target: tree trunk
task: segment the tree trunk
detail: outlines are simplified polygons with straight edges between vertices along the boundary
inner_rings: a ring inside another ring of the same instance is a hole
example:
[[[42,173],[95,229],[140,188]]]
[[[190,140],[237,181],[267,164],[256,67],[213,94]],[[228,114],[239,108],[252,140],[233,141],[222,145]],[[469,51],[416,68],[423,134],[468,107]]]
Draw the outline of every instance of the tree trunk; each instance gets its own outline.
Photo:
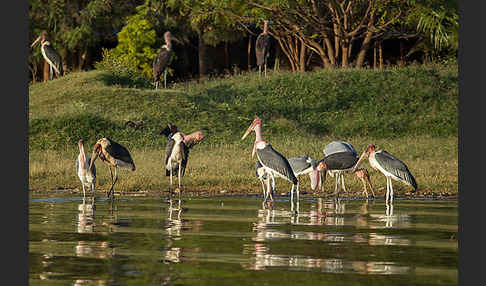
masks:
[[[382,42],[381,39],[378,43],[378,47],[379,59],[379,69],[383,69],[383,59],[382,46]]]
[[[325,35],[324,40],[326,47],[328,55],[329,61],[330,61],[330,65],[334,67],[335,65],[336,67],[336,59],[334,53],[334,49],[331,43],[331,42],[327,36],[326,37]]]
[[[307,49],[301,39],[300,41],[300,47],[299,64],[299,71],[305,72],[306,66],[306,59],[305,57]]]
[[[50,71],[49,70],[49,65],[47,61],[45,60],[44,59],[43,72],[43,81],[45,82],[49,80]]]
[[[342,53],[342,68],[347,68],[348,66],[348,50],[349,48],[348,43],[347,43],[344,41],[342,41],[342,50],[341,55]]]
[[[253,36],[249,35],[248,42],[247,58],[248,68],[248,72],[252,71],[251,70],[251,49],[252,37]]]
[[[199,32],[198,48],[199,62],[199,76],[201,79],[207,77],[208,71],[207,52],[207,46],[204,42],[203,40],[203,36],[202,32]]]
[[[377,65],[377,41],[374,42],[373,51],[373,69],[376,69]]]
[[[372,32],[367,32],[367,33],[364,39],[357,57],[356,66],[357,68],[361,68],[364,62],[365,57],[368,50],[371,42]]]

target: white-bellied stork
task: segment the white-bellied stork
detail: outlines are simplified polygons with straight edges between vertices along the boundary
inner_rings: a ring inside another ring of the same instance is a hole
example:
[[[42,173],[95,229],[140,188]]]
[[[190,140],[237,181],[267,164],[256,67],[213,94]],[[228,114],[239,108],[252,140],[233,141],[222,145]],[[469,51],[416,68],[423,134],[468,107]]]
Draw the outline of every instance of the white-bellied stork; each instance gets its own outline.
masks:
[[[51,80],[53,76],[53,68],[58,76],[64,74],[62,63],[62,59],[59,53],[55,49],[52,45],[47,39],[47,35],[44,31],[31,45],[31,49],[39,40],[41,44],[41,52],[44,58],[49,65],[50,75]]]
[[[369,162],[371,167],[381,172],[386,178],[387,183],[386,202],[388,202],[389,198],[392,203],[393,201],[393,192],[392,179],[395,180],[400,181],[414,188],[413,192],[417,191],[417,183],[414,177],[411,173],[406,165],[401,161],[392,155],[387,152],[383,150],[376,151],[376,147],[372,144],[369,144],[366,148],[360,157],[353,170],[359,167],[359,165],[368,155]]]
[[[259,75],[261,75],[262,71],[262,67],[263,67],[265,76],[267,75],[267,62],[270,52],[271,38],[269,34],[268,33],[268,27],[269,21],[264,19],[264,23],[263,32],[259,34],[256,40],[255,49],[256,58],[259,71]]]
[[[153,61],[153,73],[155,84],[155,89],[158,89],[158,87],[161,75],[164,74],[164,88],[167,88],[167,68],[170,62],[173,53],[172,46],[172,42],[173,40],[179,43],[181,43],[177,38],[172,35],[170,31],[166,31],[164,35],[165,44],[161,48],[159,52]]]
[[[118,167],[131,169],[130,170],[135,172],[135,165],[129,152],[125,147],[114,141],[110,139],[105,137],[98,140],[94,146],[93,149],[92,159],[90,165],[90,169],[98,157],[104,162],[109,165],[112,184],[109,191],[107,193],[107,197],[113,197],[114,193],[113,188],[118,179],[117,171]],[[113,181],[113,177],[112,166],[115,170],[115,178]]]
[[[88,154],[85,153],[84,146],[84,142],[82,138],[78,142],[79,154],[77,158],[76,163],[77,174],[82,184],[83,192],[83,198],[86,196],[85,191],[85,187],[93,191],[96,184],[96,168],[95,164],[91,164],[91,159]]]
[[[173,181],[172,176],[177,173],[178,178],[179,192],[180,195],[181,180],[184,175],[188,160],[189,153],[189,149],[200,142],[206,135],[201,131],[197,131],[187,135],[177,131],[173,134],[170,132],[177,130],[176,126],[169,123],[165,129],[160,134],[170,134],[166,136],[168,136],[169,140],[166,146],[165,152],[165,156],[164,160],[165,164],[166,176],[170,176],[170,184],[172,185]]]
[[[332,177],[336,176],[335,194],[337,192],[340,184],[342,188],[345,192],[346,190],[344,180],[344,173],[353,173],[360,179],[363,184],[363,193],[368,199],[368,194],[366,186],[366,182],[369,185],[374,198],[374,192],[369,175],[368,171],[364,168],[356,169],[355,171],[351,172],[349,166],[357,162],[359,158],[359,154],[356,150],[350,143],[342,141],[333,141],[324,146],[323,152],[326,157],[340,152],[340,155],[332,156],[327,160],[342,160],[344,165],[340,166],[338,165],[338,169],[337,169],[329,170],[325,163],[321,164],[320,170],[326,169],[330,176]],[[324,177],[323,181],[325,180],[326,172],[323,172]],[[338,163],[330,163],[329,164],[335,165]],[[344,169],[339,169],[339,168],[346,168]]]
[[[272,189],[275,190],[275,177],[279,177],[289,181],[292,183],[291,196],[291,205],[293,210],[293,199],[294,187],[296,187],[297,197],[297,203],[299,199],[299,195],[298,180],[293,171],[286,157],[277,151],[266,141],[262,139],[261,126],[261,121],[257,116],[248,128],[242,137],[242,140],[246,138],[251,131],[254,131],[256,136],[252,153],[252,158],[256,154],[259,161],[262,164],[265,171],[272,180]]]

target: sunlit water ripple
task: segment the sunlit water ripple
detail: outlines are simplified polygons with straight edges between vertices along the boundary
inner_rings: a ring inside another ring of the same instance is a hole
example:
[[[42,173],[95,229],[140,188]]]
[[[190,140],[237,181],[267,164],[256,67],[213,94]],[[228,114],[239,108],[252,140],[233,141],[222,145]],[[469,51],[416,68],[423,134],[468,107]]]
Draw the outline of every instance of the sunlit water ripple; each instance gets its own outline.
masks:
[[[147,197],[121,198],[114,201],[98,198],[94,203],[91,197],[45,197],[31,197],[29,211],[29,270],[30,285],[42,284],[87,285],[258,285],[274,283],[281,285],[321,285],[325,283],[344,285],[457,285],[458,253],[457,233],[458,229],[457,201],[419,200],[396,200],[388,207],[383,200],[337,200],[317,198],[305,198],[300,201],[297,214],[291,212],[289,198],[279,198],[273,206],[262,204],[261,198],[228,196],[223,197],[174,199]]]

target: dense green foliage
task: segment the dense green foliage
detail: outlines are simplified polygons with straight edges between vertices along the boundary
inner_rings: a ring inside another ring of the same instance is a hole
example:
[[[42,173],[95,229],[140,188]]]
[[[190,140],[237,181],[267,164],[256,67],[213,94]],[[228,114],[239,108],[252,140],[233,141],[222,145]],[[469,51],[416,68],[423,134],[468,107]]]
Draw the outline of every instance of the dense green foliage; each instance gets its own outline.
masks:
[[[103,135],[132,146],[143,147],[163,146],[165,141],[158,133],[167,122],[175,123],[182,131],[188,133],[202,128],[209,134],[206,141],[210,144],[228,143],[237,144],[243,133],[256,115],[263,119],[263,131],[266,137],[276,136],[285,138],[313,136],[333,136],[339,138],[353,136],[368,136],[378,138],[421,135],[440,136],[455,136],[458,131],[458,77],[457,62],[448,64],[392,68],[379,71],[358,69],[340,70],[325,70],[309,73],[273,73],[267,79],[260,78],[254,73],[248,73],[225,79],[207,81],[201,84],[190,84],[169,90],[160,90],[129,88],[113,84],[113,74],[103,70],[70,74],[62,78],[44,83],[37,83],[30,86],[29,149],[61,149],[73,147],[80,137],[92,142]],[[144,121],[144,129],[137,130],[124,126],[127,120]]]

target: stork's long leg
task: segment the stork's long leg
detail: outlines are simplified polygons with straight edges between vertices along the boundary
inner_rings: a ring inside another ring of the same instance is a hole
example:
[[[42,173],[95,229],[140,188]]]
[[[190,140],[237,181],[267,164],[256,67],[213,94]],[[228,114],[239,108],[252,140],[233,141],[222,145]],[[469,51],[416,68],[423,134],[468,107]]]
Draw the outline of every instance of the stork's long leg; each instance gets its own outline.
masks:
[[[172,165],[170,161],[169,162],[169,166],[170,180],[170,185],[172,186],[173,181],[172,180]]]
[[[263,194],[264,199],[266,195],[265,185],[262,178],[261,180],[260,178],[260,181],[262,186]]]
[[[112,186],[113,184],[113,174],[111,165],[109,165],[111,179]],[[107,191],[106,193],[107,197],[109,195],[109,191]]]
[[[114,186],[118,179],[117,170],[117,166],[115,166],[115,179],[112,184],[109,192],[108,195],[109,197],[111,194],[112,199],[114,195],[113,187],[114,189]]]
[[[181,162],[179,162],[178,175],[178,181],[179,189],[182,189],[181,188]],[[180,193],[181,190],[180,190],[179,190]]]
[[[388,177],[386,177],[386,200],[385,200],[388,205],[388,200],[390,193],[390,178]]]
[[[48,79],[52,80],[53,78],[53,70],[52,65],[49,64],[49,70],[50,78]]]
[[[335,190],[334,195],[338,195],[339,187],[339,174],[335,174],[336,177],[335,182]]]
[[[84,184],[82,184],[83,192],[83,202],[85,197],[86,196],[85,192],[85,188]]]
[[[264,184],[262,180],[263,193],[264,201],[265,202],[267,201],[268,193],[269,192],[271,188],[270,183],[270,178],[267,178],[266,181],[267,186],[267,190],[265,190]]]
[[[155,88],[157,91],[159,83],[159,82],[157,79],[155,82]]]
[[[264,74],[266,78],[267,75],[267,66],[265,62],[264,67]]]
[[[392,182],[392,178],[390,176],[390,193],[391,191],[390,196],[390,203],[393,203],[393,199],[394,193]]]
[[[340,174],[342,182],[342,186],[341,186],[344,191],[344,192],[348,192],[347,191],[345,187],[344,178],[344,173],[342,172],[340,172]]]
[[[375,198],[375,195],[372,184],[371,183],[370,177],[367,171],[366,170],[365,176],[368,183],[370,187],[372,194],[373,198]]]
[[[167,88],[167,79],[166,81],[167,75],[167,69],[165,69],[164,72],[164,88]]]

